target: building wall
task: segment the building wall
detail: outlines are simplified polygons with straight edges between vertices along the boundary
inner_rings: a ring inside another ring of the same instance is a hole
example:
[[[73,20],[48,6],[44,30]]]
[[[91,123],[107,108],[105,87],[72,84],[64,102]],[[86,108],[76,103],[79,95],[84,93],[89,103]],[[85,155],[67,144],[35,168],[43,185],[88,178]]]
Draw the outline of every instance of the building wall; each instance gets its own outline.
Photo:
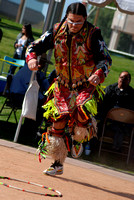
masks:
[[[23,20],[23,23],[26,22],[33,24],[31,25],[35,27],[43,26],[44,22],[44,15],[41,13],[37,11],[27,8],[26,8]],[[13,20],[15,20],[17,15],[19,5],[8,1],[9,0],[1,0],[0,3],[0,15],[6,16],[7,17]]]

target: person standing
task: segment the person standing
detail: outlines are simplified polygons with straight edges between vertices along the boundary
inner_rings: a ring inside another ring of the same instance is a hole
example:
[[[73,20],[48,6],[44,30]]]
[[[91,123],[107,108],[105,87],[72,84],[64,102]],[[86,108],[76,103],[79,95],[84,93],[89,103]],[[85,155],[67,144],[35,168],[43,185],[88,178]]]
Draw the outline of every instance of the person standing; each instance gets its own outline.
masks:
[[[53,175],[58,175],[63,173],[63,164],[68,153],[67,146],[67,142],[65,130],[66,125],[68,125],[70,133],[74,141],[81,142],[93,129],[93,117],[96,112],[97,103],[102,91],[98,85],[103,82],[109,71],[112,61],[102,36],[100,29],[94,26],[87,21],[87,14],[85,6],[81,3],[73,3],[68,6],[64,19],[59,23],[55,24],[53,28],[45,33],[36,41],[29,46],[26,53],[26,61],[30,70],[37,70],[40,68],[36,57],[50,49],[54,48],[55,64],[56,73],[57,77],[47,92],[48,97],[46,102],[44,105],[44,117],[52,121],[52,126],[48,129],[49,141],[45,147],[54,160],[54,163],[47,169],[43,171],[44,174]]]
[[[22,32],[18,34],[18,35],[14,44],[15,51],[14,54],[13,58],[18,59],[25,60],[25,55],[26,49],[30,43],[34,41],[32,30],[31,24],[29,24],[25,23],[22,28]],[[16,69],[16,66],[11,65],[9,70],[8,73],[10,74],[14,74]]]

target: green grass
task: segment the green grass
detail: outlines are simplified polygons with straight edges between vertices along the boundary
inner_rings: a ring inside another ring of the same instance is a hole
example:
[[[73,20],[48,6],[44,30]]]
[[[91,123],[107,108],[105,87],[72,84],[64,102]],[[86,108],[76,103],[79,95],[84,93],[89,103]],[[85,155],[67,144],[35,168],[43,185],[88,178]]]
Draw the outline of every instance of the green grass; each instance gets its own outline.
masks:
[[[13,45],[15,41],[17,35],[21,30],[22,25],[19,24],[7,19],[1,17],[0,27],[2,28],[3,32],[3,36],[2,40],[0,44],[0,58],[4,58],[5,55],[12,57],[14,53],[14,49]],[[117,157],[114,155],[104,153],[99,159],[98,155],[98,151],[96,151],[93,153],[88,157],[83,154],[82,158],[86,161],[90,161],[96,164],[106,166],[104,167],[109,167],[120,171],[124,171],[128,173],[134,174],[134,162],[130,162],[130,163],[127,167],[126,162],[126,158],[122,157]],[[126,70],[130,72],[132,77],[131,86],[134,87],[134,69],[133,64],[134,66],[134,60],[119,56],[116,56],[111,54],[111,55],[113,62],[110,72],[103,85],[106,86],[113,83],[117,82],[119,74],[121,71]],[[17,126],[15,123],[15,120],[13,114],[12,115],[8,123],[6,122],[7,116],[0,116],[0,138],[1,138],[13,141],[13,140]],[[35,39],[36,39],[42,34],[42,30],[36,29],[33,28],[33,34]],[[0,97],[0,109],[2,105],[5,99],[6,98]],[[54,69],[54,65],[50,65],[48,69],[49,73],[50,72]],[[19,121],[21,110],[17,111],[17,117]],[[53,55],[51,60],[54,64],[54,57]],[[2,62],[0,60],[0,66],[2,66]],[[7,65],[7,71],[9,66],[10,65]],[[7,113],[10,111],[6,111]]]
[[[133,68],[134,64],[134,60],[133,60],[126,58],[118,56],[112,55],[111,54],[112,60],[112,65],[109,75],[108,73],[108,77],[106,78],[104,83],[103,84],[103,85],[108,86],[109,84],[113,84],[113,83],[117,82],[120,72],[126,70],[124,71],[129,71],[131,75],[131,81],[130,85],[134,88],[134,66]]]

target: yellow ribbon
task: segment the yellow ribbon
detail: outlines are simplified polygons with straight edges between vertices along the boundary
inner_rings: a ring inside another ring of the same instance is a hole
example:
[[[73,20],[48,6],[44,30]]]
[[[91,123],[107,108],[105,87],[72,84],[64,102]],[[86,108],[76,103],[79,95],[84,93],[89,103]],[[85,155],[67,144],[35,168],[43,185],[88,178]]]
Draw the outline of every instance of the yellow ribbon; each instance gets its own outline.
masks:
[[[20,66],[23,66],[14,62],[8,61],[0,58],[0,61],[6,62],[12,64]]]

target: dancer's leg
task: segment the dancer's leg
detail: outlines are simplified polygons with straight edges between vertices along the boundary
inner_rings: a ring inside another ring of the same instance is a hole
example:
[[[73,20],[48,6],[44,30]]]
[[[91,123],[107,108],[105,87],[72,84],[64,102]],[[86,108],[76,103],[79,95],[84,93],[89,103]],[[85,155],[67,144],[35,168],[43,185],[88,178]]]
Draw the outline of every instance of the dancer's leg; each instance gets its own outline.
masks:
[[[67,155],[68,152],[64,141],[63,136],[65,132],[65,128],[67,121],[64,117],[62,120],[59,120],[55,122],[54,121],[51,130],[49,132],[51,136],[49,138],[50,142],[47,146],[46,149],[47,147],[48,152],[52,157],[54,159],[54,163],[47,169],[42,172],[49,175],[59,175],[63,173],[63,164]]]

